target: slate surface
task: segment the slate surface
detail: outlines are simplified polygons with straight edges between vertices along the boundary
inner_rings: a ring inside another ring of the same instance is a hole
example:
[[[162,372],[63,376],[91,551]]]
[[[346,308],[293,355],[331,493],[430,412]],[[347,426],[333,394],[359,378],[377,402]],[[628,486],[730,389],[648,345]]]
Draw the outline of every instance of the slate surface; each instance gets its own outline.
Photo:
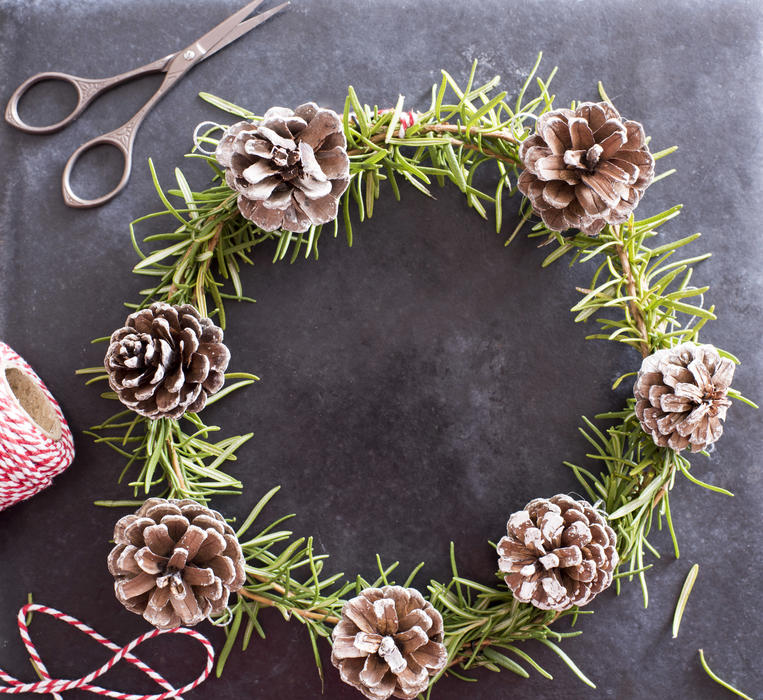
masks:
[[[644,122],[656,148],[679,145],[669,163],[678,173],[650,189],[640,213],[683,202],[687,209],[662,234],[667,240],[700,230],[706,234],[692,251],[716,253],[696,270],[696,284],[709,283],[719,317],[702,336],[743,357],[734,385],[760,401],[762,260],[758,222],[761,187],[761,7],[754,1],[627,2],[623,0],[499,2],[296,0],[288,11],[193,70],[150,114],[137,138],[134,174],[126,193],[100,210],[74,211],[63,204],[58,183],[64,162],[80,142],[123,123],[156,87],[156,78],[120,88],[95,104],[72,128],[53,136],[29,137],[0,123],[0,335],[34,366],[60,400],[76,435],[77,461],[48,491],[0,514],[0,666],[25,679],[34,677],[15,633],[14,615],[30,590],[35,599],[79,616],[116,641],[127,641],[147,628],[115,602],[105,563],[110,531],[120,513],[90,505],[95,499],[131,496],[115,482],[122,460],[81,433],[113,409],[74,376],[74,369],[99,363],[103,348],[88,343],[118,327],[143,281],[133,276],[127,222],[159,207],[145,164],[150,155],[164,184],[181,164],[193,184],[203,186],[206,169],[182,159],[198,121],[225,117],[195,97],[203,89],[256,109],[313,100],[341,109],[347,84],[356,85],[363,100],[389,106],[404,92],[410,106],[425,104],[442,67],[461,77],[477,57],[481,79],[500,73],[513,94],[542,48],[544,73],[559,64],[558,103],[595,98],[599,78],[624,115]],[[541,272],[542,252],[523,239],[509,247],[449,188],[430,201],[407,188],[400,206],[385,192],[372,220],[357,228],[354,246],[326,237],[319,262],[271,265],[264,249],[243,280],[256,305],[230,306],[227,338],[235,356],[231,366],[260,374],[260,385],[211,409],[206,417],[230,433],[255,430],[234,471],[246,482],[245,496],[216,502],[228,515],[241,517],[275,483],[284,486],[268,515],[295,512],[294,531],[312,535],[334,570],[373,576],[375,552],[400,561],[402,572],[426,559],[418,584],[448,576],[447,543],[454,540],[463,574],[488,581],[496,565],[486,540],[500,538],[507,515],[536,496],[577,489],[562,460],[584,462],[586,447],[576,431],[580,416],[620,407],[626,391],[609,392],[611,380],[636,366],[637,354],[606,343],[583,342],[587,327],[575,325],[568,310],[591,271],[558,265]],[[697,475],[736,492],[734,500],[678,481],[672,500],[682,557],[675,561],[665,532],[653,538],[663,556],[649,573],[650,606],[644,610],[636,583],[603,595],[564,648],[599,687],[590,691],[546,648],[526,647],[556,680],[479,672],[476,686],[451,679],[436,686],[434,698],[728,698],[700,669],[696,649],[703,647],[713,669],[754,697],[763,697],[760,536],[763,526],[760,414],[738,403],[731,409],[726,433],[709,460],[695,458]],[[131,68],[184,45],[239,7],[235,0],[42,1],[0,0],[0,99],[33,72],[53,69],[100,77]],[[262,615],[268,638],[232,655],[224,675],[187,698],[318,698],[321,692],[307,633],[270,612]],[[32,626],[50,670],[58,677],[80,676],[106,659],[100,648],[44,619]],[[142,653],[177,681],[192,677],[201,661],[185,642],[161,640]],[[695,561],[701,569],[677,641],[670,637],[671,617],[684,577]],[[92,186],[115,171],[94,157],[77,173],[82,186]],[[29,105],[61,115],[66,90],[34,94]],[[154,687],[130,670],[115,672],[111,687],[154,692]],[[357,698],[327,665],[324,698]],[[508,202],[505,231],[513,228],[518,200]],[[203,626],[220,648],[220,632]]]

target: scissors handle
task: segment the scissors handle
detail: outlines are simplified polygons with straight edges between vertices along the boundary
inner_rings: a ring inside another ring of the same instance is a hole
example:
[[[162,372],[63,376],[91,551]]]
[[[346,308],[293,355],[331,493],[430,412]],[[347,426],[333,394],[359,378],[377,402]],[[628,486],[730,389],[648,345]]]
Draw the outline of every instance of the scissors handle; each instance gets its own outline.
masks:
[[[99,206],[109,201],[126,186],[130,175],[132,164],[132,150],[135,134],[146,112],[142,110],[124,124],[112,131],[92,139],[81,145],[66,162],[62,176],[62,192],[65,203],[69,206],[75,208],[90,208]],[[124,162],[122,175],[117,185],[110,192],[94,199],[85,199],[77,195],[73,190],[71,184],[71,174],[78,159],[87,151],[101,145],[114,146],[122,155]]]
[[[73,122],[97,96],[110,89],[133,78],[163,70],[176,54],[173,53],[158,60],[130,71],[109,78],[95,79],[83,78],[66,73],[49,71],[36,74],[24,81],[13,93],[6,107],[5,114],[6,121],[15,127],[27,133],[34,134],[48,134],[58,131]],[[75,88],[77,95],[77,102],[72,112],[62,119],[54,124],[39,126],[33,126],[23,121],[19,114],[18,108],[21,100],[31,87],[38,83],[47,80],[54,80],[70,84]]]
[[[132,151],[136,133],[143,120],[153,107],[187,70],[195,56],[187,54],[179,57],[177,53],[137,70],[144,73],[148,70],[166,70],[164,78],[158,89],[134,115],[121,126],[105,134],[94,138],[83,144],[74,152],[66,163],[62,177],[62,193],[66,204],[75,208],[89,208],[99,206],[109,201],[127,185],[132,167]],[[89,200],[80,197],[73,192],[71,185],[71,174],[78,159],[87,151],[99,145],[113,146],[122,154],[124,161],[122,176],[116,187],[103,196]],[[125,74],[115,77],[126,81],[132,75]],[[161,63],[161,67],[153,67]]]
[[[95,80],[82,78],[64,73],[58,72],[43,72],[32,76],[23,82],[13,93],[6,107],[5,118],[11,125],[27,133],[34,134],[46,134],[55,132],[66,126],[77,118],[96,96],[113,85],[112,79]],[[45,80],[55,80],[68,83],[74,87],[77,93],[77,103],[72,112],[58,122],[49,125],[35,126],[28,124],[22,120],[18,112],[18,106],[22,96],[34,85]]]

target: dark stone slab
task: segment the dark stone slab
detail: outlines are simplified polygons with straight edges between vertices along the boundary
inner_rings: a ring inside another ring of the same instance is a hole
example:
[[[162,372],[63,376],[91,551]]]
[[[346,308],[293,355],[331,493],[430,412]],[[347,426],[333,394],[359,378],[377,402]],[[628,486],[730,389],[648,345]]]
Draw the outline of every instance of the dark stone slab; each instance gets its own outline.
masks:
[[[80,143],[125,121],[156,87],[156,78],[120,88],[99,101],[71,128],[54,136],[30,137],[0,123],[0,335],[34,366],[60,400],[75,432],[78,454],[75,465],[42,495],[0,514],[0,666],[25,679],[34,678],[15,630],[15,613],[27,596],[83,618],[112,639],[127,641],[147,627],[116,604],[105,562],[110,531],[119,513],[90,505],[95,499],[130,497],[115,481],[123,461],[81,433],[112,409],[74,375],[75,369],[98,363],[103,349],[88,342],[117,328],[144,281],[133,276],[127,222],[160,206],[148,177],[147,158],[152,156],[163,184],[181,164],[192,183],[203,187],[206,169],[182,159],[198,121],[227,118],[195,97],[203,89],[263,112],[271,104],[294,105],[311,99],[340,109],[349,82],[366,102],[390,105],[404,92],[411,107],[425,104],[442,67],[461,77],[477,57],[480,79],[502,74],[505,89],[514,94],[541,48],[544,72],[561,67],[554,84],[559,104],[595,97],[599,78],[624,115],[643,121],[656,149],[679,144],[669,163],[678,173],[651,188],[639,213],[683,202],[686,211],[661,234],[668,240],[700,230],[706,234],[693,251],[716,253],[696,270],[696,283],[713,285],[708,297],[720,316],[702,336],[743,357],[734,385],[755,400],[761,397],[760,313],[763,258],[758,224],[760,194],[760,6],[754,2],[485,2],[315,0],[295,3],[286,13],[194,69],[150,114],[137,138],[134,175],[126,192],[100,210],[75,211],[62,204],[59,180],[64,161]],[[431,201],[406,188],[401,206],[385,193],[371,221],[357,227],[353,248],[326,235],[319,260],[271,265],[272,249],[258,251],[256,266],[244,272],[245,290],[259,303],[229,307],[228,341],[234,352],[233,367],[261,375],[259,385],[210,409],[207,418],[233,432],[255,431],[233,471],[246,482],[245,496],[217,501],[218,507],[239,518],[275,483],[284,487],[266,514],[298,513],[290,526],[332,557],[328,569],[372,577],[377,552],[406,572],[425,559],[417,585],[448,576],[447,545],[454,540],[463,575],[490,581],[496,563],[486,540],[500,538],[508,515],[534,497],[578,488],[561,461],[585,462],[586,445],[577,432],[579,417],[619,407],[626,393],[608,390],[613,378],[637,365],[636,353],[584,338],[589,328],[574,324],[569,309],[591,271],[558,265],[541,271],[542,252],[524,238],[502,247],[519,201],[506,202],[505,232],[499,237],[449,187]],[[763,529],[760,414],[739,404],[731,409],[726,434],[709,460],[696,458],[698,476],[736,492],[733,500],[679,480],[671,500],[683,556],[675,561],[667,534],[653,537],[662,557],[648,573],[650,601],[645,611],[637,584],[624,582],[621,597],[604,593],[564,648],[599,686],[595,692],[582,685],[547,648],[525,646],[556,680],[479,672],[476,686],[450,678],[437,686],[435,698],[728,698],[700,669],[696,650],[702,647],[716,672],[756,698],[762,693],[759,534]],[[52,69],[96,77],[121,72],[180,47],[236,9],[235,1],[36,2],[0,1],[0,99],[33,72]],[[186,697],[317,698],[321,691],[306,630],[267,611],[262,617],[268,637],[232,654],[223,678]],[[106,654],[73,632],[38,617],[32,628],[54,676],[77,677],[102,663]],[[188,642],[162,639],[141,654],[177,682],[193,677],[202,660]],[[670,637],[671,617],[684,577],[695,561],[701,569],[677,640]],[[114,176],[108,162],[94,158],[77,173],[83,186]],[[134,691],[156,692],[131,670],[117,670],[109,685]],[[328,665],[325,697],[356,699]],[[62,90],[34,96],[34,104],[53,113],[69,97]],[[202,626],[220,647],[222,632]]]

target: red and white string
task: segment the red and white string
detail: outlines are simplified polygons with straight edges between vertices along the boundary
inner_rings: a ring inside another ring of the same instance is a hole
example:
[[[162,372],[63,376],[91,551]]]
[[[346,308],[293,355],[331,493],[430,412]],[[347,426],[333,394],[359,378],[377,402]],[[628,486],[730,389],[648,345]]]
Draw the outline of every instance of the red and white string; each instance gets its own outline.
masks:
[[[416,120],[418,113],[411,110],[399,113],[399,123],[404,130],[406,130],[412,126]],[[379,114],[382,114],[394,112],[395,110],[391,108],[387,108],[385,109],[379,110]]]
[[[57,700],[61,700],[60,692],[77,689],[120,700],[161,700],[176,698],[200,685],[210,676],[214,662],[214,650],[210,641],[196,631],[181,627],[168,630],[153,629],[122,647],[112,642],[81,621],[57,610],[40,604],[27,604],[18,612],[18,624],[19,632],[30,658],[42,676],[41,680],[31,683],[24,683],[0,669],[0,680],[8,685],[0,685],[0,694],[20,694],[25,693],[50,694]],[[52,679],[31,639],[26,619],[30,612],[43,613],[71,625],[115,653],[110,660],[94,671],[78,679]],[[193,681],[180,688],[175,688],[158,673],[131,653],[133,649],[148,640],[163,634],[187,635],[201,644],[206,652],[206,665],[204,671]],[[91,682],[106,673],[122,659],[134,665],[164,689],[164,693],[152,694],[132,694],[103,688]]]
[[[58,403],[32,368],[5,343],[0,342],[0,510],[32,496],[48,486],[54,477],[66,469],[73,461],[74,451],[72,435]],[[4,374],[6,369],[16,369],[32,380],[50,403],[61,426],[61,437],[55,441],[38,426],[20,405],[13,393]]]

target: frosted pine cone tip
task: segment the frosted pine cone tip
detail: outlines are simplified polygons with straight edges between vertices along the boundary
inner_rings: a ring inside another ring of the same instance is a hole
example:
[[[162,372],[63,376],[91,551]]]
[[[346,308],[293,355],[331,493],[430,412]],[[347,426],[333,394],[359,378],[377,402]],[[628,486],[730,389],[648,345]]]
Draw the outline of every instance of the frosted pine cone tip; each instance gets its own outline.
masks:
[[[443,620],[439,612],[415,589],[396,586],[364,589],[360,595],[348,601],[342,609],[342,618],[333,631],[332,663],[338,668],[343,681],[354,687],[371,700],[385,700],[393,696],[411,700],[427,689],[430,678],[444,668],[447,658],[447,652],[443,643]]]

